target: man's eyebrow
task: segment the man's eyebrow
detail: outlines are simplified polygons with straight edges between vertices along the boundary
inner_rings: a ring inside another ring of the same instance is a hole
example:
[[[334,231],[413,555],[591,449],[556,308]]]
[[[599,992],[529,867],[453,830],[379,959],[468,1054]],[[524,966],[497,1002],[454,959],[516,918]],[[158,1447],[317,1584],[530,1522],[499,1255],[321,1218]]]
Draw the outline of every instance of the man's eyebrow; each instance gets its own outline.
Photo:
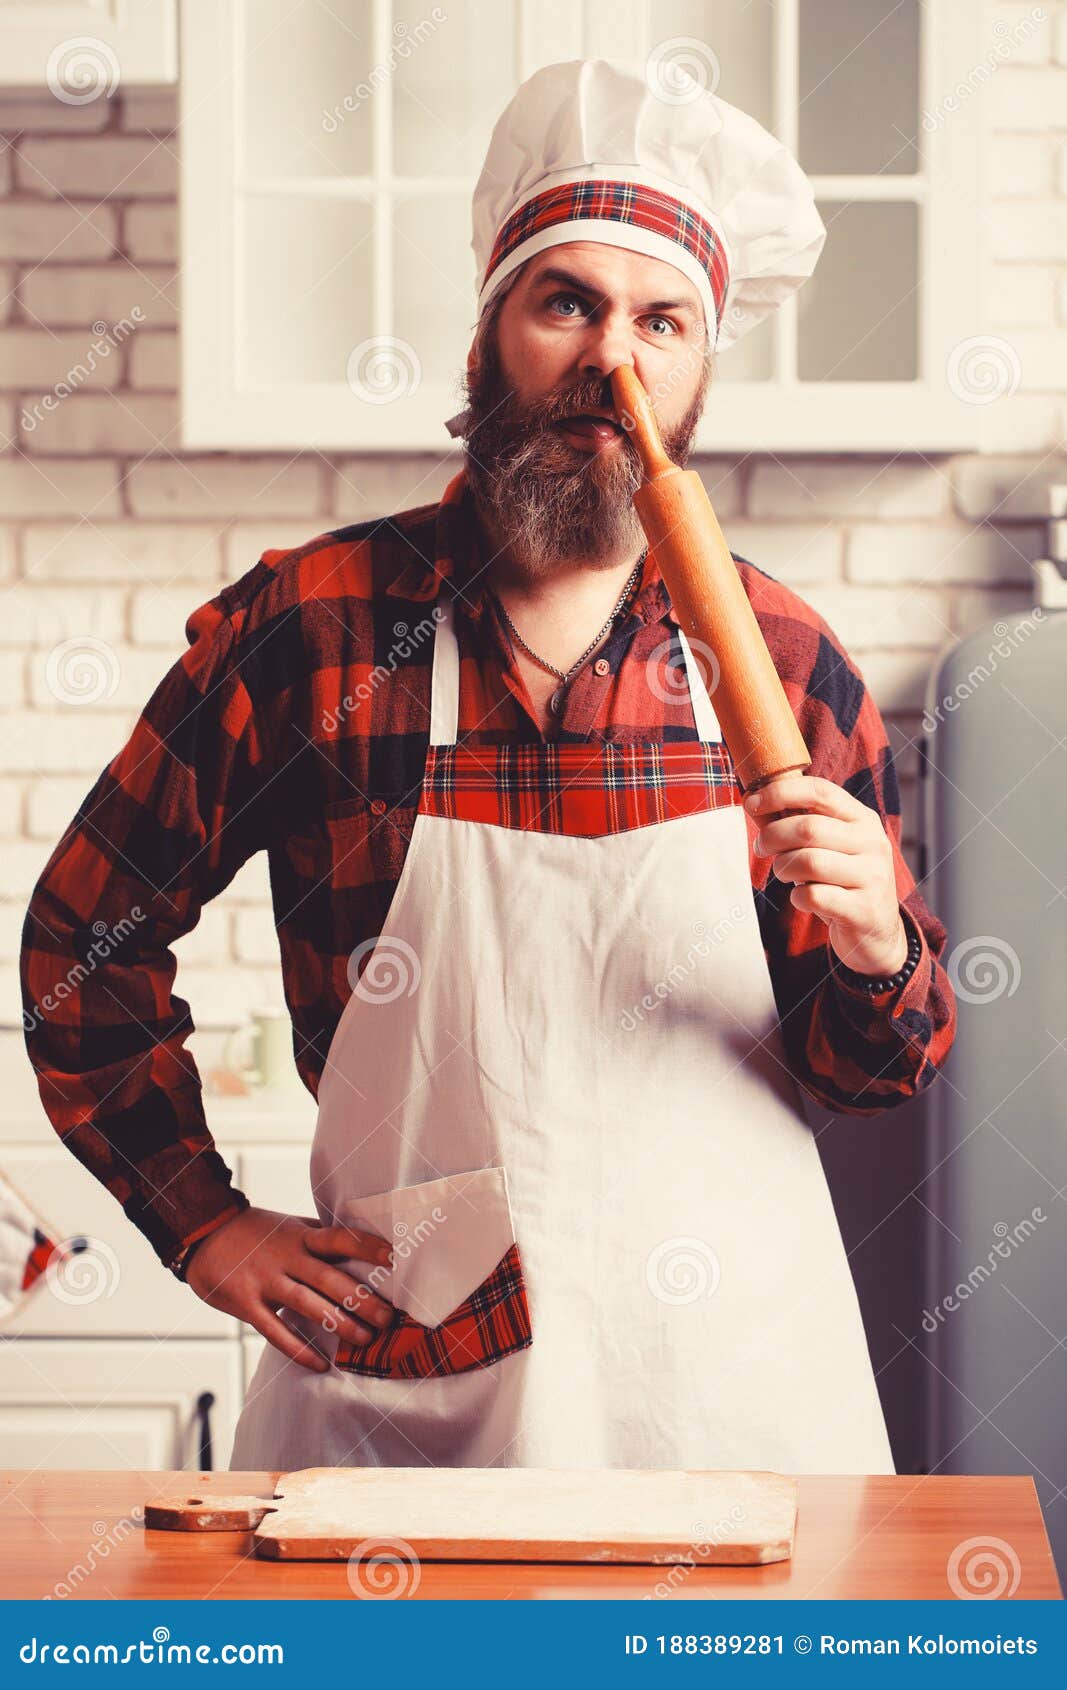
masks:
[[[571,287],[591,297],[603,297],[602,291],[597,289],[592,283],[573,273],[559,267],[548,267],[539,274],[534,285],[539,286],[543,283],[556,283]],[[695,314],[696,307],[689,301],[682,299],[661,299],[647,302],[640,308],[644,311],[682,310]]]

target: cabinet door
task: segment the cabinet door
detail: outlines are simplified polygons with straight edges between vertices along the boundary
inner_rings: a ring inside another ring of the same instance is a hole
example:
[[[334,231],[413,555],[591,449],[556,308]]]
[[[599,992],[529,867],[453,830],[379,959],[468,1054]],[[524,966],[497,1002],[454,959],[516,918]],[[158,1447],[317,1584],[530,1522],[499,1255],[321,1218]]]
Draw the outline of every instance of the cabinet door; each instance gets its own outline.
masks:
[[[61,1145],[48,1143],[44,1148],[10,1145],[4,1147],[5,1174],[47,1224],[54,1239],[65,1240],[81,1234],[90,1240],[90,1249],[47,1272],[24,1299],[3,1329],[5,1336],[86,1338],[111,1335],[180,1337],[236,1335],[238,1324],[232,1317],[208,1306],[164,1267],[140,1232],[128,1221],[113,1196]],[[223,1148],[222,1154],[232,1169],[233,1157]]]
[[[239,1154],[239,1173],[241,1187],[253,1204],[291,1214],[313,1216],[317,1213],[310,1183],[310,1142],[300,1145],[281,1145],[243,1148]]]
[[[62,1340],[6,1339],[0,1342],[0,1441],[6,1466],[18,1469],[200,1469],[200,1417],[196,1405],[203,1392],[215,1397],[209,1409],[215,1469],[226,1467],[242,1395],[240,1345],[225,1341]]]
[[[450,449],[443,421],[461,406],[457,389],[476,308],[476,281],[471,244],[471,196],[495,121],[522,80],[543,63],[583,56],[589,41],[584,0],[453,0],[413,15],[394,0],[349,0],[347,7],[294,7],[291,0],[187,0],[182,10],[182,198],[183,444],[190,447],[278,447],[368,450]],[[615,50],[629,39],[616,5]]]
[[[182,263],[183,442],[188,448],[452,452],[444,421],[462,406],[461,379],[477,308],[469,203],[494,123],[519,84],[542,64],[601,55],[637,62],[654,96],[676,105],[693,86],[680,72],[756,117],[801,159],[828,229],[825,250],[808,284],[725,353],[698,433],[697,451],[966,450],[978,445],[992,409],[966,378],[981,313],[981,99],[954,96],[988,54],[982,7],[935,0],[629,0],[452,0],[409,23],[396,0],[351,0],[347,8],[293,6],[292,0],[187,0],[182,10]]]
[[[176,0],[139,0],[133,5],[101,4],[98,0],[37,0],[32,4],[0,5],[0,85],[49,90],[65,102],[78,105],[136,83],[165,84],[177,81]]]
[[[314,1217],[317,1213],[310,1185],[310,1142],[296,1145],[280,1145],[246,1148],[240,1152],[235,1177],[239,1176],[241,1187],[255,1205],[283,1212]],[[241,1324],[243,1389],[247,1393],[252,1376],[268,1342],[252,1327]],[[231,1167],[235,1163],[228,1157]]]

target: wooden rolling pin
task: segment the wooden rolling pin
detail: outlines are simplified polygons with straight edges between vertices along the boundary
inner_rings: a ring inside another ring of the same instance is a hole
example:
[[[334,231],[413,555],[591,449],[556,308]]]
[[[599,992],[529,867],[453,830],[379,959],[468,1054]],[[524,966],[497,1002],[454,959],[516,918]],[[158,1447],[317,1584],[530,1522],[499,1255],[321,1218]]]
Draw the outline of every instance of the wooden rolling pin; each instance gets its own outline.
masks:
[[[704,675],[737,777],[746,792],[764,785],[779,774],[809,768],[812,761],[702,481],[695,471],[679,469],[665,453],[647,392],[632,366],[619,366],[611,374],[614,404],[623,427],[632,437],[646,478],[634,497],[634,505],[680,622]],[[711,652],[718,675],[706,658]]]

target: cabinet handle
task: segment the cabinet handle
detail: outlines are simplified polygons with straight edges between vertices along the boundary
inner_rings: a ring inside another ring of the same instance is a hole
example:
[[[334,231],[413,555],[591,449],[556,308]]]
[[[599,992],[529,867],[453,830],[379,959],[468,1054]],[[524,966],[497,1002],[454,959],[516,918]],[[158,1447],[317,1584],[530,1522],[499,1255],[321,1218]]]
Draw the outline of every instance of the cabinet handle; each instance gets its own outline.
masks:
[[[199,1466],[204,1471],[213,1471],[212,1436],[210,1418],[210,1411],[215,1402],[215,1395],[210,1391],[203,1391],[198,1397],[196,1403],[196,1412],[199,1422]]]

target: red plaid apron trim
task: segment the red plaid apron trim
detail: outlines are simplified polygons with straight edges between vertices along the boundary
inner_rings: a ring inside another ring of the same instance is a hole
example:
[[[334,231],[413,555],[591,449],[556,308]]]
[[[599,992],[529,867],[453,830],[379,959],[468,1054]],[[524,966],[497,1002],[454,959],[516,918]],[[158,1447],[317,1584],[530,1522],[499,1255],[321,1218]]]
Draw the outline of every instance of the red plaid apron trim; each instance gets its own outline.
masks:
[[[627,223],[653,232],[684,248],[701,266],[709,277],[718,320],[721,316],[729,279],[726,255],[712,225],[687,204],[641,183],[593,179],[560,185],[532,197],[511,214],[498,232],[483,280],[483,287],[503,260],[531,236],[558,223],[584,219]]]
[[[479,748],[447,746],[429,747],[419,813],[519,829],[581,837],[611,835],[689,815],[742,803],[744,795],[723,742],[689,742],[620,745],[579,743],[502,745]]]
[[[340,1339],[334,1363],[339,1369],[386,1378],[425,1378],[455,1374],[488,1365],[530,1345],[532,1341],[526,1291],[517,1245],[513,1243],[491,1274],[439,1325],[430,1329],[399,1308],[394,1323],[363,1346]]]

